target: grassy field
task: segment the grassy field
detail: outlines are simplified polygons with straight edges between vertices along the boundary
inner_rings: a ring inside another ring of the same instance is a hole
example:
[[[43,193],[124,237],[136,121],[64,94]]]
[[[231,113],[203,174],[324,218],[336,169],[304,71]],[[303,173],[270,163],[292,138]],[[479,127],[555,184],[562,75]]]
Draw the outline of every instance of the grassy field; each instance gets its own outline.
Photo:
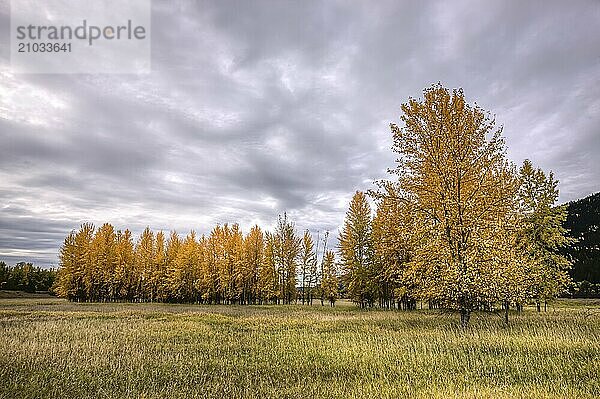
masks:
[[[600,303],[592,301],[562,301],[540,314],[528,309],[520,315],[512,315],[512,325],[506,329],[497,315],[475,314],[468,332],[460,331],[457,316],[433,311],[395,312],[385,311],[361,311],[350,305],[332,308],[316,306],[209,306],[154,304],[78,304],[50,298],[0,298],[0,398],[7,398],[300,398],[440,398],[591,398],[600,396]]]

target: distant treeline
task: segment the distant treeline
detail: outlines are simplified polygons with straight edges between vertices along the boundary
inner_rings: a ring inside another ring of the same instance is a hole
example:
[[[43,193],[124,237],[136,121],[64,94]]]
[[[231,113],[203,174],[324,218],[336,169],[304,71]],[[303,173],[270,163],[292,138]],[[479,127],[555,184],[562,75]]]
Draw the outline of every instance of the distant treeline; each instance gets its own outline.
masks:
[[[563,252],[572,259],[573,265],[570,273],[574,281],[580,282],[581,287],[575,291],[580,292],[581,290],[582,294],[576,294],[585,297],[589,297],[593,296],[600,297],[600,193],[596,193],[585,198],[572,202],[567,205],[567,210],[568,214],[564,224],[565,228],[569,230],[569,235],[577,240],[574,244],[563,249]]]
[[[600,283],[591,283],[585,279],[584,281],[574,282],[570,285],[567,293],[564,297],[579,298],[600,298]]]
[[[55,269],[44,269],[39,267],[35,267],[32,263],[21,262],[12,267],[0,260],[0,289],[7,290],[16,290],[29,292],[44,291],[50,291],[55,281],[56,273]]]

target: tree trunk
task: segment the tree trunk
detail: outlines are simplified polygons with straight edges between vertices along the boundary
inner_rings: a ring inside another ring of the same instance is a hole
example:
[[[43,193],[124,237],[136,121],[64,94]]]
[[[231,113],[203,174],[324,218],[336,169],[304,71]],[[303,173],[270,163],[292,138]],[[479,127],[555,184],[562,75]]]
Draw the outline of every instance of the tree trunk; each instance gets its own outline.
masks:
[[[507,301],[505,301],[504,306],[504,321],[507,326],[509,325],[509,302]]]
[[[461,327],[464,329],[466,329],[468,325],[470,318],[470,313],[472,313],[468,310],[463,308],[463,309],[460,310],[461,316]]]
[[[517,313],[518,311],[519,313],[522,312],[523,308],[523,305],[519,303],[517,303],[516,306]]]

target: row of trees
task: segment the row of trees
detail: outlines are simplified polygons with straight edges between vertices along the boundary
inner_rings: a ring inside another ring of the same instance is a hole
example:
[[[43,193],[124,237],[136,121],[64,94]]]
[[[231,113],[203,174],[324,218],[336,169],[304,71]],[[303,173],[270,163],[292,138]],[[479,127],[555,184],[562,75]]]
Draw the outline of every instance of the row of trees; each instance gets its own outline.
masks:
[[[106,223],[96,230],[92,224],[83,224],[79,230],[71,232],[65,239],[60,255],[60,266],[56,290],[60,296],[76,301],[151,301],[252,304],[257,303],[291,303],[299,299],[304,303],[312,303],[315,296],[334,303],[337,297],[338,284],[333,252],[326,250],[326,238],[315,243],[310,233],[298,236],[293,223],[285,215],[280,217],[275,232],[264,232],[256,225],[245,236],[237,224],[216,226],[208,236],[198,237],[193,231],[183,238],[173,231],[167,238],[163,232],[154,233],[147,227],[135,243],[130,230],[116,231],[112,225]]]
[[[379,302],[384,307],[395,301],[408,308],[414,307],[417,300],[429,301],[430,305],[459,310],[463,327],[467,326],[472,310],[491,309],[498,304],[503,305],[507,324],[509,306],[520,306],[531,298],[538,304],[561,293],[569,281],[567,270],[571,264],[558,250],[572,242],[562,225],[566,217],[565,206],[554,206],[558,198],[557,179],[525,161],[519,171],[506,157],[506,150],[500,128],[495,128],[495,121],[479,107],[467,105],[462,90],[450,91],[438,84],[424,91],[424,100],[410,99],[402,108],[402,126],[392,125],[393,149],[398,155],[397,168],[391,171],[397,179],[379,182],[379,189],[370,193],[376,203],[375,217],[371,218],[371,209],[366,195],[359,191],[353,196],[340,237],[340,255],[344,279],[350,296],[364,307]]]
[[[566,296],[573,298],[600,298],[600,283],[592,283],[586,280],[574,282],[569,285],[568,290]]]
[[[167,239],[162,232],[154,234],[147,228],[134,245],[130,231],[116,231],[108,223],[96,230],[89,223],[67,237],[61,251],[61,264],[57,292],[64,297],[81,300],[191,301],[209,303],[290,303],[298,299],[311,304],[314,295],[335,302],[341,286],[351,299],[363,306],[414,308],[418,300],[428,302],[430,306],[459,310],[463,327],[467,325],[472,311],[482,309],[490,310],[501,303],[508,323],[508,309],[532,300],[539,304],[558,295],[570,281],[567,272],[571,262],[558,251],[573,242],[562,226],[566,217],[565,206],[554,206],[558,198],[558,180],[526,161],[519,169],[507,159],[501,131],[487,112],[466,102],[462,89],[450,91],[439,84],[426,89],[422,100],[411,99],[402,106],[402,126],[392,124],[393,150],[398,154],[397,167],[390,171],[396,178],[378,182],[378,189],[369,193],[376,206],[373,216],[368,196],[360,191],[353,196],[340,236],[338,248],[341,284],[334,253],[326,250],[327,236],[319,252],[320,238],[315,243],[309,231],[300,237],[285,215],[280,217],[275,232],[264,232],[256,225],[245,237],[237,225],[216,226],[209,235],[198,238],[193,232],[183,239],[173,232]]]
[[[35,266],[31,263],[20,262],[13,266],[9,266],[4,262],[0,260],[0,289],[7,290],[16,290],[29,292],[44,291],[49,291],[52,287],[55,281],[56,273],[55,269],[45,269]]]

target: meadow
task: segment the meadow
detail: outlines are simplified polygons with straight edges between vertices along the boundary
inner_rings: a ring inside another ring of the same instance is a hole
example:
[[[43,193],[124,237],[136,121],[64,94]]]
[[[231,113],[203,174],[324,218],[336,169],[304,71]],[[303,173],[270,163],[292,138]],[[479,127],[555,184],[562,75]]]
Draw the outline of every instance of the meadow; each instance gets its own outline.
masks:
[[[527,307],[522,314],[511,314],[511,324],[506,328],[497,314],[475,313],[466,332],[460,329],[457,315],[433,310],[400,311],[360,310],[348,303],[334,308],[317,306],[215,306],[152,304],[115,304],[70,303],[60,299],[40,297],[36,298],[0,298],[0,398],[377,398],[592,398],[600,396],[600,301],[557,301],[544,314]]]

